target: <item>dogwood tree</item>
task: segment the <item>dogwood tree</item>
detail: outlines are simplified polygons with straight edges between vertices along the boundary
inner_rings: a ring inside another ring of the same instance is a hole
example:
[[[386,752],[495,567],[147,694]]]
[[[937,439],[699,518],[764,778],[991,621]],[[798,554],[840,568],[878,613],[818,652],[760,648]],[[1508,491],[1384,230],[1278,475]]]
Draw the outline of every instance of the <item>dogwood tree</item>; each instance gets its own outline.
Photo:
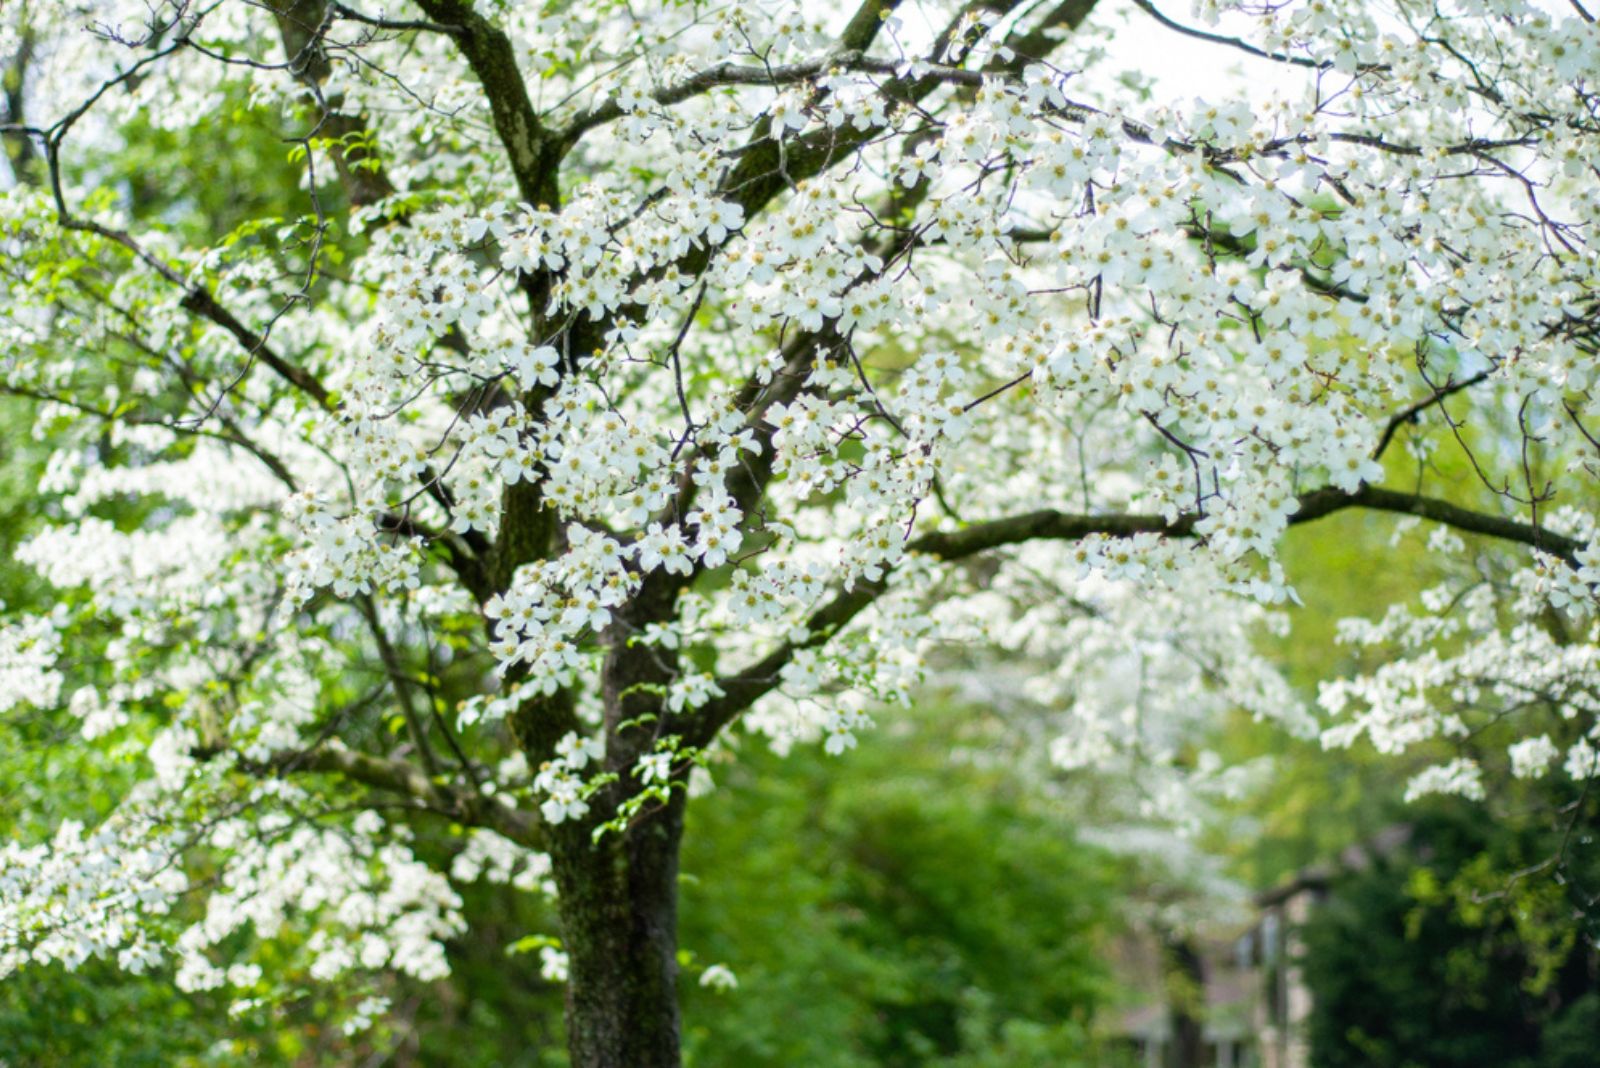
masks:
[[[850,4],[267,0],[41,0],[4,13],[9,191],[1,202],[4,391],[35,402],[33,434],[51,450],[38,532],[21,556],[60,593],[54,611],[12,614],[0,632],[0,711],[71,718],[56,741],[141,770],[108,817],[5,846],[0,888],[0,970],[109,955],[135,971],[170,960],[180,986],[266,997],[263,971],[328,983],[368,971],[439,977],[465,918],[451,882],[491,877],[554,895],[562,922],[540,953],[545,977],[564,982],[574,1065],[677,1064],[677,857],[691,782],[737,747],[740,725],[842,754],[936,667],[1021,653],[1029,696],[1063,712],[1036,744],[1062,765],[1122,769],[1151,812],[1182,815],[1194,791],[1228,788],[1230,770],[1192,748],[1197,728],[1232,707],[1301,727],[1311,722],[1250,641],[1297,599],[1276,553],[1289,527],[1355,508],[1429,524],[1434,554],[1461,559],[1463,581],[1348,634],[1392,651],[1376,673],[1327,685],[1334,743],[1451,746],[1412,786],[1480,795],[1499,769],[1588,780],[1596,768],[1595,539],[1597,260],[1588,235],[1600,217],[1600,28],[1587,8],[1504,0],[1160,4],[881,0]],[[146,134],[216,142],[245,113],[275,121],[302,179],[299,208],[196,237],[172,222],[186,179]],[[1120,74],[1093,26],[1139,42],[1145,75],[1187,55],[1179,89]],[[417,847],[431,822],[465,830],[447,865]],[[1484,734],[1537,705],[1541,733]],[[351,1029],[385,1010],[367,997],[350,1008]]]

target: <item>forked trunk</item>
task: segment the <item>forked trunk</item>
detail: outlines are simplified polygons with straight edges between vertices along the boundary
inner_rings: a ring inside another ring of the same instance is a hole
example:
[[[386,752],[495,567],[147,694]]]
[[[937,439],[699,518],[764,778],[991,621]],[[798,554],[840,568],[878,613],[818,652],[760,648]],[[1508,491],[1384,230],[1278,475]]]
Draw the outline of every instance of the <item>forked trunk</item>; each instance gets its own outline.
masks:
[[[680,1058],[676,947],[678,852],[683,829],[684,801],[680,790],[669,805],[641,818],[623,837],[611,834],[594,843],[587,828],[571,827],[571,833],[554,836],[551,850],[569,970],[565,1014],[572,1068],[679,1068]]]

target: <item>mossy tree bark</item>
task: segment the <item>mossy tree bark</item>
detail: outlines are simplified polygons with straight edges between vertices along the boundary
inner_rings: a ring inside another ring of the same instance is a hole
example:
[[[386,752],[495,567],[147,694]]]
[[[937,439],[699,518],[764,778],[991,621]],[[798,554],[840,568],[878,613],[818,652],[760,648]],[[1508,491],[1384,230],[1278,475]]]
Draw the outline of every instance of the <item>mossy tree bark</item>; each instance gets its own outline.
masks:
[[[678,970],[676,954],[678,855],[684,820],[684,798],[679,791],[670,803],[643,818],[622,835],[607,835],[596,841],[581,827],[552,837],[552,858],[559,891],[564,947],[570,958],[565,1013],[572,1068],[676,1068],[680,1063],[680,1032],[676,983]]]

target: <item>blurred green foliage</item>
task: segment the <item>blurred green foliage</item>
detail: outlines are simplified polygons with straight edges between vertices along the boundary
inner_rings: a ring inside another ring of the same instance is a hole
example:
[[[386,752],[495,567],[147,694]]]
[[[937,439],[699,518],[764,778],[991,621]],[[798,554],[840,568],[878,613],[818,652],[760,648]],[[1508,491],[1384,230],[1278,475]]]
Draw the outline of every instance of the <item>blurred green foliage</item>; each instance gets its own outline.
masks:
[[[1566,892],[1536,866],[1561,849],[1561,829],[1530,823],[1485,820],[1470,804],[1441,800],[1411,809],[1412,840],[1406,848],[1338,878],[1304,932],[1306,977],[1315,1005],[1308,1031],[1317,1068],[1467,1068],[1488,1064],[1510,1068],[1578,1068],[1594,1064],[1600,1041],[1600,967],[1592,937],[1566,900]]]
[[[718,994],[692,987],[685,1005],[688,1063],[698,1066],[801,1064],[842,1068],[869,1065],[1065,1065],[1094,1062],[1088,1038],[1093,1012],[1111,993],[1101,947],[1109,931],[1115,872],[1109,857],[1074,841],[1071,825],[1037,804],[1007,768],[951,764],[949,719],[930,709],[893,731],[873,732],[856,752],[835,760],[807,748],[783,760],[766,751],[743,752],[712,802],[692,807],[685,859],[683,944],[696,954],[696,964],[727,963],[740,977],[738,993]]]

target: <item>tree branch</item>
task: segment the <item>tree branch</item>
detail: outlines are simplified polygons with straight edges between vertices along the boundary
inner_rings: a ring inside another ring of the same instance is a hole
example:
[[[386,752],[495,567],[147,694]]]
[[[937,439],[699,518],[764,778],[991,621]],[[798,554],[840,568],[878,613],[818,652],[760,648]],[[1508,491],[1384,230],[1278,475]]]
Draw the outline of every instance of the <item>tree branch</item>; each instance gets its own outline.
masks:
[[[1170,523],[1160,516],[1144,514],[1085,515],[1043,510],[975,524],[958,531],[928,533],[910,541],[906,550],[952,562],[989,550],[1036,540],[1078,540],[1093,535],[1125,538],[1147,533],[1176,538],[1194,537],[1198,516],[1184,515]],[[1474,534],[1517,543],[1554,555],[1574,566],[1582,542],[1526,523],[1465,508],[1444,500],[1365,485],[1353,494],[1329,487],[1303,495],[1289,525],[1304,524],[1353,507],[1412,515]],[[692,745],[705,746],[749,705],[778,686],[781,670],[798,652],[824,644],[888,589],[889,573],[875,581],[859,583],[816,610],[805,623],[806,637],[784,643],[749,668],[716,680],[724,695],[703,706],[687,735]]]
[[[1448,381],[1429,396],[1406,407],[1390,418],[1372,455],[1375,460],[1381,458],[1402,425],[1416,422],[1421,413],[1448,397],[1485,381],[1497,368],[1493,366],[1459,381]]]
[[[332,142],[330,154],[352,205],[361,207],[389,197],[396,191],[377,158],[367,147],[372,134],[365,119],[342,111],[342,93],[325,99],[322,87],[333,71],[323,37],[331,21],[330,10],[339,10],[338,6],[325,4],[322,0],[267,0],[276,18],[292,75],[306,88],[323,112],[316,134]]]
[[[418,6],[438,25],[445,28],[477,77],[490,104],[493,125],[506,153],[522,199],[531,205],[546,204],[553,207],[559,198],[555,164],[558,157],[532,104],[516,60],[515,50],[508,36],[477,12],[468,0],[417,0]]]
[[[407,676],[399,654],[390,641],[384,628],[375,603],[370,593],[357,597],[357,605],[374,639],[386,676],[400,706],[407,730],[429,777],[437,780],[441,772],[438,760],[427,737],[426,728],[417,706],[411,679]]]
[[[802,82],[834,69],[853,70],[863,59],[860,51],[837,51],[815,59],[774,67],[754,67],[723,63],[700,72],[673,85],[658,89],[646,96],[657,105],[670,106],[686,101],[720,87],[739,85],[781,86]],[[555,137],[565,147],[569,147],[590,131],[621,117],[625,113],[617,98],[612,97],[573,118]]]
[[[408,761],[377,756],[353,750],[338,743],[327,743],[306,750],[274,756],[266,768],[280,775],[301,772],[337,774],[354,782],[411,799],[425,809],[469,825],[489,829],[525,846],[540,848],[542,839],[542,823],[532,812],[508,807],[496,800],[435,781]]]

